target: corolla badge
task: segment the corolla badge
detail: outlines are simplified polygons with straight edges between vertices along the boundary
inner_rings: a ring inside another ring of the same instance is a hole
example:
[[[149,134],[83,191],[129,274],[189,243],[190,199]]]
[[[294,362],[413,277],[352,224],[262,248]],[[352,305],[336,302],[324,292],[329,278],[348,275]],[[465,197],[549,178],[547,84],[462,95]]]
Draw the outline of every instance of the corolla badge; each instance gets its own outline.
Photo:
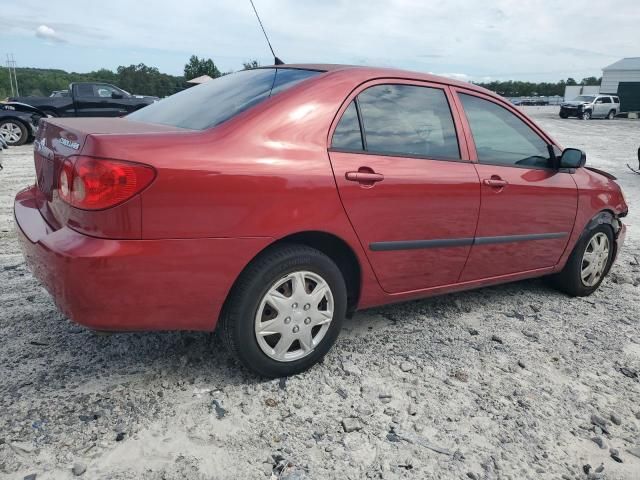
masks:
[[[77,142],[73,142],[65,138],[60,138],[59,140],[61,144],[67,147],[76,150],[78,150],[80,146],[81,145]]]

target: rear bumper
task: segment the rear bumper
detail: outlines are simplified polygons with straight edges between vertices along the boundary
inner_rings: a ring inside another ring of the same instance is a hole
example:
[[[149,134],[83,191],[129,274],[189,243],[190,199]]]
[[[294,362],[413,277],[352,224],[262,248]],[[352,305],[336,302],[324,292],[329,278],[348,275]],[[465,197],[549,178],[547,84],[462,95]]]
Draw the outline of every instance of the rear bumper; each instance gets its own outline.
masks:
[[[35,205],[33,187],[19,193],[15,198],[14,210],[20,246],[30,269],[51,295],[59,309],[75,322],[93,329],[115,331],[160,330],[213,330],[225,299],[233,283],[246,264],[261,250],[270,243],[270,238],[223,238],[148,240],[118,240],[89,237],[66,227],[54,231],[43,219]]]

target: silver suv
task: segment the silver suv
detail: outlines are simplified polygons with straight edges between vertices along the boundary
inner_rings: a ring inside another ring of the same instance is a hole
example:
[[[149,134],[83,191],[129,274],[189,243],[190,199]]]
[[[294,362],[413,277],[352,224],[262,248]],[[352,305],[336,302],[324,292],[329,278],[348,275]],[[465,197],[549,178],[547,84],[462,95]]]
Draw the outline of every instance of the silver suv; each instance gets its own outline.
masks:
[[[565,102],[561,104],[560,110],[559,114],[561,118],[576,117],[585,120],[593,118],[598,118],[613,119],[616,115],[620,113],[620,102],[618,96],[604,95],[581,95],[571,101]]]

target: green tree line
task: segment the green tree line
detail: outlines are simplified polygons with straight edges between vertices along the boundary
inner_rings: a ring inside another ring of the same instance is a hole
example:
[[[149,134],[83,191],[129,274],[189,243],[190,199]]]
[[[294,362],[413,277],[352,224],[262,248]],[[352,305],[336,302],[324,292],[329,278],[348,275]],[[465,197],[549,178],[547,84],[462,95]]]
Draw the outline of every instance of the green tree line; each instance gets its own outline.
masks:
[[[564,96],[565,86],[586,85],[600,85],[601,78],[591,77],[587,77],[578,82],[572,78],[553,83],[554,82],[542,82],[538,83],[522,81],[502,81],[482,82],[474,83],[506,97],[533,96],[555,96],[553,95]]]
[[[136,65],[120,66],[114,71],[107,69],[102,69],[86,73],[68,72],[60,69],[16,68],[20,96],[48,96],[54,91],[67,89],[70,83],[97,81],[113,84],[133,94],[149,95],[163,97],[173,94],[188,87],[187,80],[206,74],[214,78],[223,75],[215,64],[212,59],[198,58],[194,54],[184,68],[184,75],[178,76],[161,73],[157,68],[148,66],[142,63]],[[9,69],[0,66],[0,100],[11,96]],[[255,68],[259,66],[258,62],[253,60],[243,63],[243,69]]]
[[[48,96],[52,91],[67,89],[70,82],[100,81],[113,84],[133,94],[151,95],[161,97],[171,95],[190,86],[186,81],[206,74],[215,78],[230,72],[222,73],[211,58],[202,58],[192,55],[184,67],[184,75],[178,76],[162,73],[156,68],[141,63],[137,65],[120,66],[114,71],[103,69],[86,73],[67,72],[59,69],[18,68],[16,72],[21,96]],[[601,78],[587,77],[578,82],[572,78],[555,82],[497,81],[475,83],[506,97],[531,96],[539,95],[544,96],[563,95],[566,85],[599,85]],[[11,96],[8,68],[1,67],[0,72],[0,100]],[[243,63],[242,69],[247,69],[259,67],[257,60],[250,60]]]

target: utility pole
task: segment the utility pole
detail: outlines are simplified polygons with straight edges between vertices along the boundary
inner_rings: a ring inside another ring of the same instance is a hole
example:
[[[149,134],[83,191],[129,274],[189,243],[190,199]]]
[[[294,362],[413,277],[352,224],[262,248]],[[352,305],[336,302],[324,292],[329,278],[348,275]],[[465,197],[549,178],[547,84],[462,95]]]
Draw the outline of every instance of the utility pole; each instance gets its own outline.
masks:
[[[9,72],[9,76],[11,91],[12,96],[19,96],[19,90],[16,72],[16,62],[13,54],[7,54],[7,67]]]

